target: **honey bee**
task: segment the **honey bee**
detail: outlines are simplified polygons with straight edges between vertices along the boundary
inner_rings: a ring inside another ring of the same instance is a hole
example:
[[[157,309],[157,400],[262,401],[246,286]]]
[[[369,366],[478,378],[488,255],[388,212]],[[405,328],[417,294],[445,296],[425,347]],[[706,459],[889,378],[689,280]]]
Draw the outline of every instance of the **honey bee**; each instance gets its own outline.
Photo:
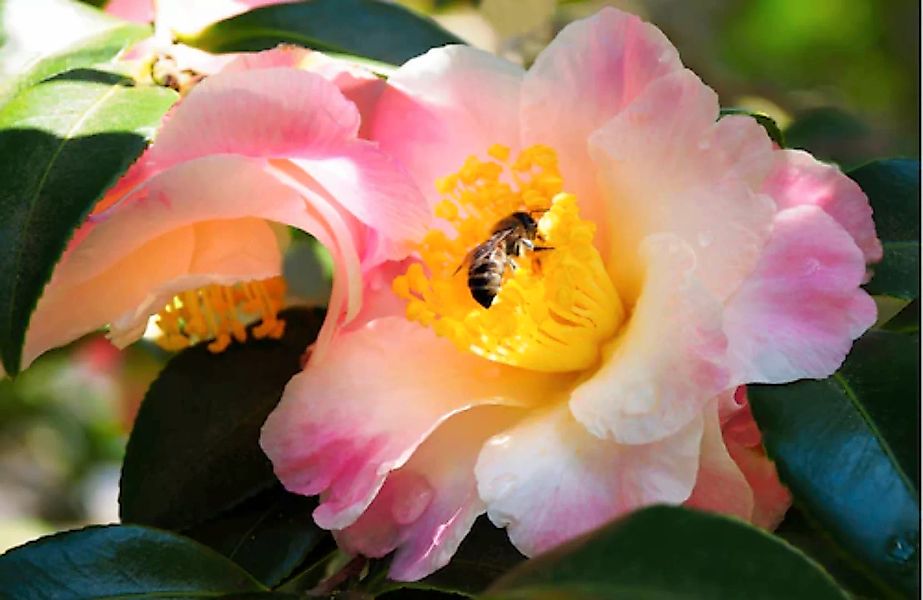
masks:
[[[472,298],[485,308],[489,308],[499,291],[503,281],[503,277],[507,267],[517,268],[513,258],[525,255],[526,251],[550,250],[550,247],[536,246],[535,242],[538,237],[538,223],[529,212],[513,212],[499,221],[492,227],[490,237],[470,251],[461,266],[468,265],[467,284]]]

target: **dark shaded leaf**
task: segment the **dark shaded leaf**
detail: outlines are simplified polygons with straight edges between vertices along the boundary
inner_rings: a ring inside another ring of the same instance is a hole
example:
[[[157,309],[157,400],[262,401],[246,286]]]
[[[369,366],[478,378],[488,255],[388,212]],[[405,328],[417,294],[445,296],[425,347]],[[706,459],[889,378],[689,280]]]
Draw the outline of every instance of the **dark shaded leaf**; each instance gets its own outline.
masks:
[[[0,352],[5,370],[13,375],[18,371],[26,327],[40,295],[69,239],[97,201],[142,152],[165,112],[178,96],[173,91],[152,87],[133,87],[130,82],[110,73],[83,70],[66,72],[17,96],[0,110],[0,181],[4,182],[0,195],[0,319]]]
[[[920,161],[905,159],[892,159],[872,162],[849,172],[849,176],[857,182],[869,198],[878,235],[884,245],[884,259],[878,264],[873,266],[874,276],[865,287],[871,294],[881,294],[906,299],[918,298],[920,289]]]
[[[919,579],[919,401],[919,337],[885,331],[870,331],[857,342],[842,369],[827,380],[798,382],[783,386],[748,386],[748,396],[768,454],[775,461],[781,478],[789,487],[805,512],[842,550],[872,574],[885,591],[915,595]]]
[[[144,527],[111,525],[91,527],[46,537],[9,551],[0,557],[0,589],[4,598],[9,600],[47,598],[173,598],[197,596],[240,598],[242,593],[266,591],[261,585],[238,566],[206,547],[177,535]]]
[[[738,108],[721,108],[719,118],[729,115],[742,115],[751,117],[760,125],[765,129],[771,140],[781,147],[786,147],[784,135],[776,122],[770,116],[760,113]]]
[[[120,515],[124,521],[175,529],[182,529],[205,520],[277,483],[270,464],[258,445],[260,429],[267,416],[276,405],[288,380],[300,370],[300,356],[315,339],[324,315],[318,310],[290,309],[279,314],[286,322],[285,335],[279,340],[251,340],[243,344],[233,344],[221,354],[211,354],[204,343],[181,352],[172,359],[149,389],[140,409],[126,450],[120,489]]]
[[[916,299],[906,305],[895,315],[879,327],[882,329],[902,333],[919,333],[921,312],[920,300]]]
[[[303,2],[262,7],[214,24],[195,35],[181,38],[181,42],[212,52],[234,52],[270,49],[281,43],[291,43],[314,49],[368,58],[391,64],[400,64],[435,47],[463,42],[428,18],[395,4],[374,0],[311,0]]]
[[[312,513],[317,504],[316,498],[310,498],[286,492],[281,486],[277,486],[246,501],[229,511],[184,532],[187,536],[211,547],[241,566],[267,586],[274,587],[290,575],[329,534],[314,523]]]
[[[826,573],[794,548],[763,531],[727,517],[675,507],[655,506],[637,512],[520,565],[491,587],[484,597],[510,599],[605,599],[618,598],[671,599],[676,598],[741,599],[812,598],[846,598]]]

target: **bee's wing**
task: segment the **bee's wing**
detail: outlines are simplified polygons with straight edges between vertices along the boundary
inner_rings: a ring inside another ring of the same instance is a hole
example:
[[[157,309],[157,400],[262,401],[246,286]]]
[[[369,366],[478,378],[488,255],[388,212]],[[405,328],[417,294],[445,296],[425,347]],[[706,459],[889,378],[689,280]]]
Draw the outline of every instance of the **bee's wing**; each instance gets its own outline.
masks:
[[[458,274],[462,268],[471,263],[479,253],[486,252],[493,254],[502,244],[508,236],[514,232],[514,228],[507,228],[494,233],[484,242],[476,246],[468,252],[453,274],[453,276]]]

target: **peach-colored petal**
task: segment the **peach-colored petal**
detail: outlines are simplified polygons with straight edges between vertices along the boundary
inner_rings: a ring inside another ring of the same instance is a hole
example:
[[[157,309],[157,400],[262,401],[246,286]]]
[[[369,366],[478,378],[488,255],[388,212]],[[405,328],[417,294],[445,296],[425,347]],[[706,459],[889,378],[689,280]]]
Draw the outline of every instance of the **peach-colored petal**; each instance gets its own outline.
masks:
[[[747,480],[729,453],[722,435],[722,427],[718,416],[717,401],[705,409],[705,423],[701,446],[701,453],[698,473],[695,486],[691,495],[684,505],[690,507],[736,516],[750,523],[754,510],[754,494]]]
[[[566,189],[581,198],[581,212],[603,229],[600,236],[608,238],[608,223],[592,170],[588,168],[589,158],[588,140],[591,134],[632,102],[653,80],[682,68],[677,52],[660,30],[635,16],[610,8],[604,8],[593,16],[570,24],[564,28],[537,58],[525,77],[522,85],[521,116],[524,146],[539,143],[554,147],[557,151]]]
[[[865,271],[865,263],[861,252],[849,234],[831,217],[818,206],[802,205],[784,210],[776,216],[772,235],[754,271],[729,301],[725,313],[725,331],[729,341],[728,356],[734,384],[753,382],[781,383],[803,378],[823,378],[834,372],[843,361],[854,340],[874,323],[876,316],[875,303],[860,287]]]
[[[725,353],[725,340],[721,331],[720,306],[701,287],[697,279],[699,266],[687,245],[674,236],[661,234],[649,237],[640,249],[647,266],[643,290],[625,331],[612,343],[599,370],[571,393],[570,406],[576,418],[596,436],[630,444],[648,443],[671,435],[699,416],[707,402],[727,387],[727,374],[721,363]]]
[[[871,263],[881,259],[883,250],[877,237],[872,217],[872,211],[867,198],[858,185],[835,166],[819,162],[806,152],[795,150],[784,150],[776,153],[773,170],[764,185],[764,191],[774,198],[780,210],[798,205],[815,205],[821,208],[838,222],[853,238],[857,246],[862,250],[866,262]]]
[[[382,92],[370,130],[372,138],[380,142],[382,149],[398,159],[410,172],[422,193],[434,204],[438,198],[435,187],[436,179],[456,172],[469,155],[484,156],[491,143],[501,143],[517,149],[519,140],[519,90],[523,72],[521,68],[488,53],[464,46],[451,46],[431,50],[424,55],[409,61],[389,78],[388,87]]]
[[[650,444],[626,445],[594,437],[575,421],[564,405],[537,414],[488,441],[481,453],[476,468],[479,494],[488,505],[488,515],[495,524],[507,527],[512,543],[527,556],[536,554],[594,528],[631,510],[655,503],[677,504],[687,499],[695,483],[703,425],[701,416],[697,416],[682,429],[671,436]]]
[[[337,533],[338,544],[348,552],[379,557],[398,549],[391,561],[389,577],[399,580],[417,580],[447,564],[476,519],[486,508],[477,491],[474,469],[478,454],[487,438],[507,428],[522,416],[523,410],[511,407],[495,406],[479,406],[456,415],[444,422],[416,451],[408,463],[390,474],[378,495],[363,515],[351,526]]]
[[[767,238],[774,209],[772,199],[751,190],[755,152],[770,160],[772,148],[764,130],[743,125],[743,121],[718,122],[718,97],[690,71],[682,70],[660,78],[648,86],[635,101],[591,137],[592,154],[600,173],[610,210],[606,217],[617,231],[610,242],[611,252],[605,259],[622,298],[632,302],[640,288],[642,265],[634,259],[640,239],[652,233],[669,232],[682,237],[698,257],[697,276],[716,298],[724,300],[753,268]],[[745,143],[739,139],[723,148],[732,133],[749,138]],[[741,146],[749,149],[743,156],[736,153]]]
[[[322,360],[311,359],[306,369],[290,381],[279,404],[264,426],[260,444],[272,461],[277,476],[290,491],[307,495],[321,494],[322,503],[314,513],[316,522],[324,528],[343,529],[356,521],[379,492],[389,472],[404,465],[416,449],[436,427],[452,415],[477,405],[492,404],[520,406],[542,401],[554,393],[553,380],[489,362],[456,349],[450,342],[437,337],[429,330],[400,317],[383,318],[335,338]]]
[[[203,158],[180,165],[148,180],[131,198],[91,218],[62,258],[34,313],[26,339],[24,358],[26,364],[49,348],[63,344],[110,323],[114,340],[123,346],[141,335],[149,316],[159,311],[174,294],[210,283],[227,284],[242,280],[261,279],[280,274],[281,260],[278,242],[267,221],[289,224],[311,233],[330,249],[340,270],[338,280],[351,289],[352,313],[357,312],[361,291],[358,260],[351,234],[337,212],[317,198],[308,198],[279,182],[260,162],[240,157],[220,156]]]

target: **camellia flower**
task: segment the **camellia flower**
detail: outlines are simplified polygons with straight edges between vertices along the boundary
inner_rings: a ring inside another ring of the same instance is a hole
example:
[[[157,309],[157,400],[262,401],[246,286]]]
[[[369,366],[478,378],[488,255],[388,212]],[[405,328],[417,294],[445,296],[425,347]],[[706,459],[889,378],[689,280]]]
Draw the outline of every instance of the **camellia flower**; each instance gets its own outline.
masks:
[[[281,223],[312,234],[332,252],[336,276],[326,323],[317,344],[320,351],[338,323],[358,314],[364,271],[407,254],[407,241],[425,232],[425,202],[407,175],[371,142],[359,138],[360,106],[379,81],[375,76],[302,49],[282,48],[253,55],[240,56],[196,86],[169,111],[154,143],[96,206],[69,244],[40,299],[27,330],[23,354],[24,368],[43,352],[108,325],[110,339],[119,347],[140,338],[153,314],[163,334],[159,343],[173,350],[204,340],[214,352],[246,338],[245,322],[259,317],[264,322],[253,331],[256,337],[280,337],[285,325],[275,317],[283,302]]]
[[[660,30],[618,10],[608,9],[565,28],[527,71],[494,56],[466,47],[439,48],[407,63],[392,75],[364,129],[405,167],[429,202],[431,218],[408,260],[367,271],[363,310],[288,384],[280,404],[264,426],[261,443],[288,490],[322,498],[314,516],[347,550],[378,557],[395,550],[390,576],[415,580],[446,564],[478,515],[485,513],[529,556],[642,506],[658,503],[683,504],[728,513],[768,528],[777,525],[791,501],[762,452],[742,385],[827,377],[841,364],[853,341],[875,321],[875,305],[859,285],[882,252],[866,197],[848,177],[802,152],[775,148],[762,128],[747,116],[720,117],[717,95],[686,68]],[[499,220],[520,212],[518,238],[492,236]],[[478,253],[473,267],[471,250],[492,238],[501,251]],[[469,287],[487,287],[486,303],[477,301]]]

